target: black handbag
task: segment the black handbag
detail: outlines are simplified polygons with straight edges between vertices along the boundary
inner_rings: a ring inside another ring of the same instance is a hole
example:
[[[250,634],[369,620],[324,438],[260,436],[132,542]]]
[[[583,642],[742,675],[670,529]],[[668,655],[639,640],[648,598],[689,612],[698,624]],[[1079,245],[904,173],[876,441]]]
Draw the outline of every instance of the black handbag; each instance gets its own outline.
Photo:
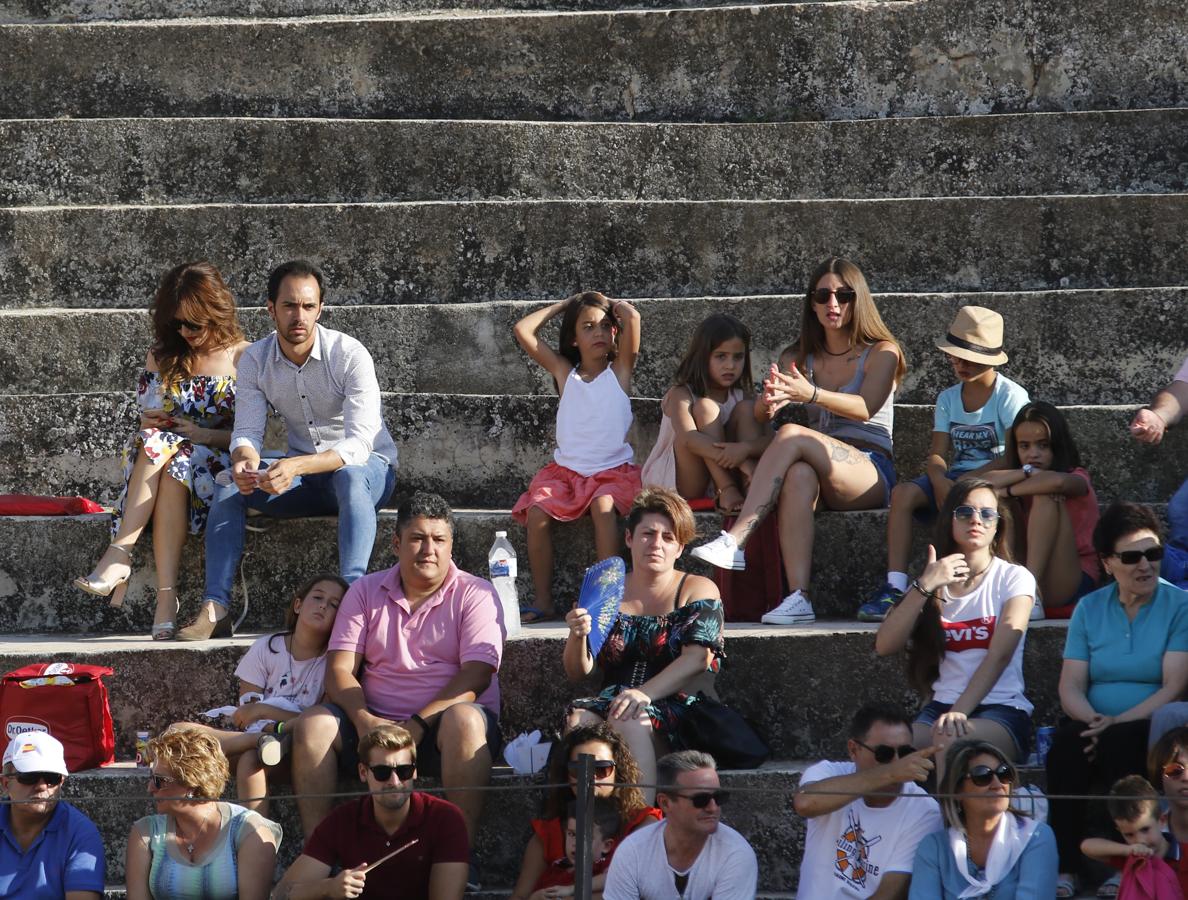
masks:
[[[679,716],[678,735],[686,747],[710,754],[722,769],[755,769],[771,755],[771,750],[747,720],[739,713],[702,692],[698,692],[695,697],[690,697]]]

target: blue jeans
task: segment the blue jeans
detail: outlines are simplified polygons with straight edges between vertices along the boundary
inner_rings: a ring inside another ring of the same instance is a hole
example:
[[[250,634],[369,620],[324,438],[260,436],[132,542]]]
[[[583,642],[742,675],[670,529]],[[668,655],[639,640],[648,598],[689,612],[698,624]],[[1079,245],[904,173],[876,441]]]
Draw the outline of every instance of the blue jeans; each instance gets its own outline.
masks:
[[[249,507],[275,518],[292,518],[338,514],[339,573],[350,583],[366,573],[377,530],[376,513],[388,500],[395,485],[395,472],[383,458],[373,453],[364,465],[342,467],[335,471],[294,478],[288,491],[275,496],[258,489],[249,495],[241,494],[235,485],[219,486],[208,517],[205,542],[206,553],[204,598],[225,606],[229,605],[235,571],[243,552],[246,512]],[[264,459],[261,464],[271,464],[276,459]]]

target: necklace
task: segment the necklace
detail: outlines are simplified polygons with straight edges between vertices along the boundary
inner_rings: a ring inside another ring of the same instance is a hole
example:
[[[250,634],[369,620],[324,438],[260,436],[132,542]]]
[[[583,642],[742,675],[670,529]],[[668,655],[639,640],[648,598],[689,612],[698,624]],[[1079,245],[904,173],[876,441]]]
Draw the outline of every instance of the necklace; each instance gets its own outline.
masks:
[[[204,829],[210,817],[209,811],[199,823],[196,829],[192,840],[187,841],[183,836],[178,828],[179,822],[175,817],[175,834],[178,840],[179,844],[183,844],[192,863],[196,844],[201,838]]]
[[[842,351],[836,353],[827,349],[827,347],[823,347],[824,352],[829,356],[838,357],[844,356],[852,352],[854,348],[852,344]]]
[[[982,569],[976,572],[970,573],[963,581],[964,584],[968,585],[988,570],[993,561],[993,557],[989,563]]]
[[[294,658],[292,650],[292,643],[294,635],[290,634],[282,639],[287,652],[287,685],[283,685],[289,697],[295,702],[299,701],[301,695],[306,689],[306,685],[315,669],[317,661],[323,657],[326,653],[301,661],[306,664],[299,681],[294,678]]]

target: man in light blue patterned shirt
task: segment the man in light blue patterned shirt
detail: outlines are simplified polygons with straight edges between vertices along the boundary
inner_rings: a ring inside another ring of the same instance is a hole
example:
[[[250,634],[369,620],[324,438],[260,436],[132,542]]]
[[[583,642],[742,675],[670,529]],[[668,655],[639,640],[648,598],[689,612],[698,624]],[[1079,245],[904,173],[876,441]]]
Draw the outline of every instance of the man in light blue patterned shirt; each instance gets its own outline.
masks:
[[[339,573],[350,582],[366,573],[376,533],[376,511],[388,501],[395,484],[396,447],[383,422],[379,388],[370,352],[354,338],[318,325],[323,306],[323,276],[318,268],[305,260],[284,263],[269,275],[267,309],[277,329],[245,350],[238,366],[235,423],[231,446],[233,484],[219,488],[209,515],[206,536],[206,582],[203,607],[195,623],[180,630],[177,638],[190,641],[231,634],[228,612],[234,573],[243,551],[246,510],[251,508],[274,517],[338,515]],[[286,421],[288,449],[282,458],[261,458],[269,405]]]

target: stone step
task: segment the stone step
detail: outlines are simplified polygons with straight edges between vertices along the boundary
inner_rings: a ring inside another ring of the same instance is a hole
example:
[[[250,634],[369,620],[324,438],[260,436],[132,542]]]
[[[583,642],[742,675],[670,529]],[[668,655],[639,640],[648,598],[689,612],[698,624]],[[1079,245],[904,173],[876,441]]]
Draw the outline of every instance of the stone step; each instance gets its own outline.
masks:
[[[1003,313],[1010,363],[1002,371],[1043,398],[1059,404],[1122,404],[1146,401],[1166,383],[1183,358],[1182,336],[1188,331],[1188,287],[937,294],[877,294],[876,302],[886,323],[902,342],[910,366],[896,397],[900,403],[932,404],[938,392],[954,382],[950,364],[934,347],[958,307],[975,303]],[[551,377],[521,351],[511,335],[514,322],[535,306],[521,301],[483,304],[371,306],[326,306],[321,322],[362,340],[375,358],[381,389],[390,392],[484,394],[496,386],[509,394],[553,394]],[[44,395],[128,391],[143,364],[151,333],[145,310],[66,309],[0,310],[0,395]],[[759,378],[798,332],[803,294],[749,297],[698,297],[635,300],[642,317],[643,349],[633,378],[633,392],[646,398],[663,396],[699,322],[713,312],[732,312],[752,328],[752,373]],[[239,314],[249,340],[264,337],[273,327],[262,307],[243,307]],[[255,280],[237,286],[242,303],[260,303]],[[544,332],[555,345],[556,326]]]
[[[737,0],[465,0],[308,0],[248,0],[242,3],[226,0],[51,0],[0,0],[0,24],[64,23],[165,19],[226,18],[271,18],[330,17],[392,14],[497,13],[512,11],[578,11],[663,8],[695,8],[733,5]],[[793,2],[800,3],[840,2],[836,0],[751,0],[750,5]],[[904,2],[900,0],[883,0],[887,2]]]
[[[0,205],[55,205],[118,203],[260,203],[599,198],[630,200],[809,199],[1050,194],[1183,192],[1188,182],[1179,136],[1188,124],[1188,109],[1157,109],[756,124],[641,124],[242,118],[27,120],[0,122],[0,143],[9,148],[7,170],[0,184]]]
[[[538,470],[553,458],[556,396],[494,395],[387,395],[385,399],[385,420],[400,450],[399,492],[420,489],[436,491],[458,505],[511,507]],[[122,487],[119,450],[136,428],[136,405],[130,393],[40,395],[0,397],[0,416],[7,425],[0,433],[0,457],[9,461],[0,471],[0,492],[78,494],[113,503]],[[1121,496],[1155,502],[1170,496],[1188,469],[1188,433],[1175,428],[1158,448],[1136,443],[1126,430],[1135,406],[1065,407],[1081,455],[1102,498]],[[895,432],[897,470],[902,478],[921,475],[932,432],[933,406],[899,404]],[[628,436],[641,465],[655,443],[660,417],[659,403],[652,398],[634,401],[635,421]],[[269,444],[283,451],[283,440]]]
[[[0,597],[7,601],[0,609],[0,633],[83,631],[97,633],[148,632],[154,606],[155,571],[148,534],[137,545],[135,569],[123,610],[114,610],[70,585],[72,579],[89,571],[109,541],[109,516],[99,514],[80,518],[0,517]],[[238,615],[245,587],[250,600],[245,627],[259,631],[281,626],[290,592],[314,571],[338,571],[334,518],[275,520],[255,518],[247,536],[245,561],[236,585],[234,605]],[[816,614],[823,617],[852,619],[864,596],[884,582],[886,511],[824,512],[816,516],[812,594]],[[454,554],[460,568],[482,574],[486,572],[486,555],[496,530],[506,530],[520,561],[517,589],[522,605],[531,605],[533,595],[523,529],[503,510],[459,510]],[[576,599],[585,569],[594,562],[592,527],[588,518],[553,530],[556,559],[552,594],[562,606]],[[204,585],[202,539],[190,538],[176,584],[184,621],[194,615]],[[388,567],[394,562],[390,549],[395,514],[381,511],[371,570]],[[697,516],[701,539],[715,535],[720,527],[718,516],[706,512]],[[931,530],[923,526],[915,532],[915,570],[919,569]],[[711,576],[713,571],[687,555],[682,567]]]
[[[803,844],[803,823],[791,809],[790,798],[808,761],[770,762],[757,771],[722,771],[722,783],[734,793],[723,819],[749,838],[759,858],[760,886],[764,891],[794,891]],[[492,783],[497,789],[486,802],[476,848],[484,890],[506,890],[512,886],[531,832],[529,820],[538,814],[543,795],[537,780],[506,774],[496,774]],[[120,765],[77,774],[66,781],[63,794],[95,821],[104,839],[109,883],[123,881],[125,844],[129,828],[136,819],[153,812],[145,785],[145,770]],[[279,854],[282,864],[288,864],[300,852],[301,832],[294,801],[276,800],[272,815],[282,826],[284,834]],[[346,794],[357,792],[359,782],[342,779],[338,790]],[[418,778],[418,786],[433,789],[439,784],[434,780]],[[288,792],[283,785],[277,796]]]
[[[0,118],[229,115],[375,117],[697,120],[767,120],[855,118],[1184,105],[1188,66],[1178,41],[1182,10],[1172,0],[1139,0],[1122,8],[1108,0],[989,0],[972,11],[966,0],[937,0],[927,3],[819,3],[678,10],[540,14],[345,17],[341,19],[179,21],[59,28],[13,25],[0,28],[0,81],[9,86],[0,100]],[[291,47],[309,48],[297,63]]]
[[[661,202],[569,201],[146,207],[0,208],[0,289],[5,309],[51,307],[143,309],[162,272],[181,259],[203,256],[216,262],[233,285],[256,287],[277,261],[303,255],[323,262],[329,281],[328,301],[343,305],[553,299],[581,288],[600,288],[621,298],[799,293],[806,273],[831,253],[856,259],[881,292],[1015,291],[1180,285],[1188,262],[1188,247],[1178,238],[1188,221],[1188,194],[878,200]]]

